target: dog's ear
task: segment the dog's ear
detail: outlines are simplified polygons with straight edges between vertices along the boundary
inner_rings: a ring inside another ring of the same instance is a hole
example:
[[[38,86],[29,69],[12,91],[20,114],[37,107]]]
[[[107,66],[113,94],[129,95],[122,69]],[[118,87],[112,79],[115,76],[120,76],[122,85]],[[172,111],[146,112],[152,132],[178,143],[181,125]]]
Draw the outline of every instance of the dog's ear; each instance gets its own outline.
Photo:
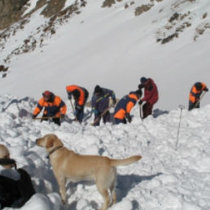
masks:
[[[46,148],[50,148],[53,147],[54,143],[54,140],[51,138],[50,137],[47,141],[46,146]]]

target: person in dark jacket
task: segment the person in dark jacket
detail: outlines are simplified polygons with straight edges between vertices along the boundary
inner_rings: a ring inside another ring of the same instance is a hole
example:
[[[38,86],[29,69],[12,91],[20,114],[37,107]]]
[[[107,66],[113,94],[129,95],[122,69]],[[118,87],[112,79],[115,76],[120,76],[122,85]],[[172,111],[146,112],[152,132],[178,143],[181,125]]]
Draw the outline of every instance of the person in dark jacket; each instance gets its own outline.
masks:
[[[2,208],[7,207],[19,208],[23,206],[35,193],[35,191],[29,174],[23,169],[22,168],[16,169],[16,164],[15,160],[8,158],[10,157],[1,156],[0,159],[0,168],[1,166],[0,173],[0,209],[4,209]],[[12,167],[15,167],[15,170],[12,169]],[[7,175],[9,174],[10,176]],[[13,176],[15,177],[10,177]]]
[[[63,101],[59,96],[55,96],[54,93],[51,92],[47,90],[42,93],[43,96],[39,101],[35,109],[34,109],[32,118],[35,119],[36,117],[41,111],[44,107],[44,112],[42,117],[43,119],[41,120],[47,120],[51,118],[52,118],[52,121],[57,124],[60,125],[60,118],[63,118],[66,113],[67,108],[66,107],[65,103]]]
[[[103,118],[103,123],[109,122],[111,121],[111,117],[109,109],[110,107],[110,97],[112,100],[112,106],[116,104],[116,99],[114,91],[106,88],[101,87],[98,85],[96,85],[94,91],[91,102],[92,108],[92,110],[95,116],[93,125],[95,126],[99,126],[100,124],[101,118]]]
[[[115,124],[123,123],[125,124],[128,122],[126,121],[131,122],[131,117],[130,113],[132,108],[134,107],[136,103],[140,98],[142,94],[141,90],[139,88],[139,90],[131,92],[127,95],[122,98],[117,104],[115,108],[114,114]]]
[[[208,89],[205,83],[200,82],[196,82],[192,87],[190,91],[189,98],[189,106],[188,110],[192,110],[194,108],[200,108],[200,97],[203,91],[206,91],[207,93]]]
[[[81,123],[83,119],[84,115],[84,107],[87,101],[89,94],[89,92],[83,87],[81,87],[77,85],[68,85],[70,86],[66,86],[67,96],[68,94],[68,99],[71,100],[72,96],[73,96],[75,103],[75,120],[79,121]]]
[[[144,96],[139,102],[140,106],[144,101],[145,103],[143,105],[143,115],[142,117],[143,119],[147,117],[147,116],[152,114],[152,110],[154,105],[158,100],[159,96],[158,91],[158,89],[156,85],[152,79],[150,78],[141,77],[140,80],[139,89],[144,89]]]

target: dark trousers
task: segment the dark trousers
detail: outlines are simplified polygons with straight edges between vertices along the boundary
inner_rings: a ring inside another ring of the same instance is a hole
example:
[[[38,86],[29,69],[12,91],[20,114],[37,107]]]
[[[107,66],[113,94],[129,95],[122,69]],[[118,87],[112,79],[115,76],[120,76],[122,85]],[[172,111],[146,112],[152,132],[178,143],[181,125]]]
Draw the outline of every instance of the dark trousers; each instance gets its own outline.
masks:
[[[143,119],[152,114],[153,104],[145,103],[143,106]]]
[[[106,124],[104,123],[110,122],[111,118],[111,115],[109,111],[108,110],[105,114],[104,113],[102,117],[101,115],[103,114],[101,113],[99,113],[95,114],[94,123],[95,126],[99,126],[100,125],[101,117],[103,119],[103,123]]]
[[[194,108],[200,108],[200,103],[194,102],[196,103],[191,103],[193,102],[189,101],[189,105],[188,109],[189,111],[193,109]]]
[[[79,109],[75,108],[75,114],[76,120],[77,120],[81,123],[83,119],[84,115],[84,106],[82,106],[81,109]]]
[[[114,118],[115,122],[116,125],[121,123],[126,124],[127,123],[125,118],[122,119]]]

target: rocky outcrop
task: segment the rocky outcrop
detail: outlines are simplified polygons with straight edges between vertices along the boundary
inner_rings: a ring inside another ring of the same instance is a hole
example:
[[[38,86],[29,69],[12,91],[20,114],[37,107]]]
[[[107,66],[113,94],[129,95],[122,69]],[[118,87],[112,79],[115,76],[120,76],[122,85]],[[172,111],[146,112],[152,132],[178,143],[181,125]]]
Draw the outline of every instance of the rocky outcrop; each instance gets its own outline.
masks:
[[[17,21],[21,16],[24,10],[24,7],[28,1],[29,0],[0,0],[0,30],[5,28],[9,26],[13,23]]]

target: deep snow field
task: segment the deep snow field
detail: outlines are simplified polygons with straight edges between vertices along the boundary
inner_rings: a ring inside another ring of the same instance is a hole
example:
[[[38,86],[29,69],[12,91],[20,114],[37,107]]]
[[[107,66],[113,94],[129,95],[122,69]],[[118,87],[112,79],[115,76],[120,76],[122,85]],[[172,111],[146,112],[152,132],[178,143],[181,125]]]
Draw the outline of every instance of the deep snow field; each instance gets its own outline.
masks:
[[[49,133],[54,133],[61,139],[66,147],[75,151],[81,154],[90,154],[107,156],[115,158],[124,158],[136,154],[144,156],[140,161],[128,166],[122,167],[118,167],[118,174],[116,187],[117,197],[117,203],[110,208],[110,210],[206,210],[210,209],[210,202],[209,198],[210,192],[210,132],[209,128],[210,114],[210,104],[200,109],[189,112],[185,109],[178,108],[167,113],[160,110],[154,110],[154,116],[149,117],[143,121],[139,118],[139,108],[137,104],[132,111],[133,119],[132,124],[122,125],[102,124],[98,127],[94,127],[90,125],[93,119],[89,118],[86,122],[81,125],[76,122],[71,122],[70,118],[73,118],[68,100],[66,103],[69,109],[66,118],[60,127],[52,123],[32,120],[30,115],[36,103],[33,99],[27,98],[17,98],[9,96],[1,96],[0,99],[0,142],[8,147],[12,158],[16,159],[18,168],[23,167],[31,175],[32,181],[37,193],[20,209],[23,210],[61,210],[65,209],[78,210],[88,210],[99,209],[103,201],[94,184],[81,182],[77,183],[69,183],[67,186],[67,204],[63,207],[58,192],[58,186],[54,177],[45,149],[35,145],[35,139]],[[181,118],[179,134],[178,129]],[[0,174],[4,173],[3,167]],[[86,108],[86,113],[88,113],[88,108]],[[13,208],[4,208],[8,210]]]

